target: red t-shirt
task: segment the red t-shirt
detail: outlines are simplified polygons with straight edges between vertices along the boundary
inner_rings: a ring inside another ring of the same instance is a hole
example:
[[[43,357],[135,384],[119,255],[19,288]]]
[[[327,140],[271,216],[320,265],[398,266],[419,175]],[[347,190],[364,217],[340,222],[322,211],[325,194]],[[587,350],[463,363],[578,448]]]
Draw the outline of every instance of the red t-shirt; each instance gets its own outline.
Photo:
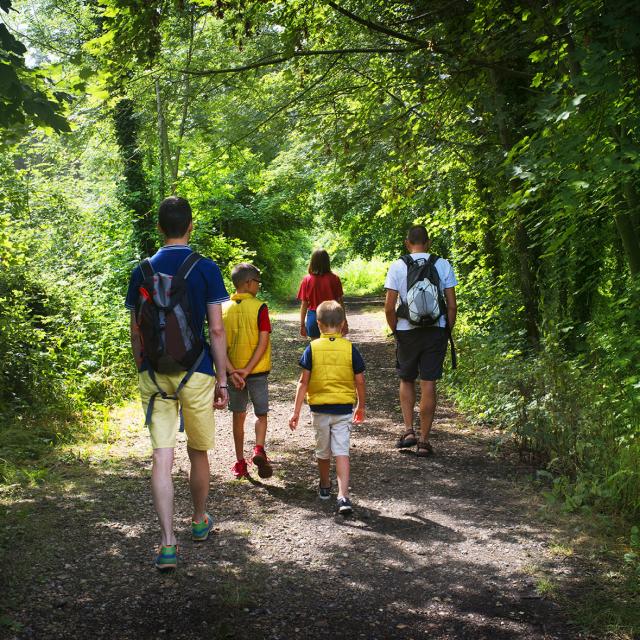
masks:
[[[308,310],[316,310],[317,306],[321,303],[328,300],[337,300],[343,296],[343,291],[341,282],[338,276],[330,272],[322,275],[314,275],[310,274],[305,276],[302,281],[297,296],[298,300],[308,302]]]
[[[263,304],[259,311],[258,316],[258,328],[260,332],[266,331],[270,333],[272,330],[269,317],[267,305]]]

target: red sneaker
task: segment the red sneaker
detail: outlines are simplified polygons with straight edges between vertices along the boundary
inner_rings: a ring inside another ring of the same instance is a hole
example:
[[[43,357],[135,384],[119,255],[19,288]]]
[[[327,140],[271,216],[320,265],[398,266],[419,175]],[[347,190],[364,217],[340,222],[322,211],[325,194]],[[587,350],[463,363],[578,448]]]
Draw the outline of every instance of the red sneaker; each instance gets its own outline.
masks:
[[[246,478],[250,477],[247,466],[247,463],[245,459],[236,461],[231,468],[232,472],[236,479]]]
[[[252,462],[258,469],[258,474],[260,478],[270,478],[273,474],[273,469],[263,446],[257,445],[254,448]]]

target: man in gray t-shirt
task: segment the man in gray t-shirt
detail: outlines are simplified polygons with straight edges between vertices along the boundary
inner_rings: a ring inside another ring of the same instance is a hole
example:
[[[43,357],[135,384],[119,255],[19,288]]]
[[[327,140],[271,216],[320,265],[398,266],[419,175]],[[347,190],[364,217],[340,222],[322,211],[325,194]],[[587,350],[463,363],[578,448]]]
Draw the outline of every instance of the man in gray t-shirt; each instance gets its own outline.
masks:
[[[440,289],[446,302],[446,319],[443,315],[435,326],[427,327],[414,327],[407,319],[398,317],[397,312],[398,303],[406,302],[407,290],[407,265],[401,258],[390,265],[385,284],[386,293],[385,312],[387,322],[396,339],[396,364],[400,382],[400,401],[405,430],[396,443],[396,447],[403,448],[417,445],[417,456],[424,457],[433,453],[429,438],[436,406],[436,381],[442,377],[443,364],[446,353],[449,332],[455,324],[457,308],[455,293],[456,279],[450,262],[440,257],[434,264],[440,280]],[[427,260],[429,256],[430,242],[425,226],[417,225],[410,228],[405,239],[405,246],[413,260]],[[420,375],[421,396],[420,403],[420,438],[416,439],[413,423],[413,413],[416,400],[415,380]]]

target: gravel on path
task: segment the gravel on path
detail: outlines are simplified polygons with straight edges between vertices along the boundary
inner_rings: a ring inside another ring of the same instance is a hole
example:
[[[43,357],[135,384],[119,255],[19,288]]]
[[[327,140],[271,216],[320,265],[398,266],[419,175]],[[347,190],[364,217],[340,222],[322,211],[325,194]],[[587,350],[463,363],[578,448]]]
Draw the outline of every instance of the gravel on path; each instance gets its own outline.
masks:
[[[554,601],[540,596],[531,567],[551,562],[546,552],[552,534],[531,508],[537,499],[532,489],[516,479],[513,465],[488,454],[488,436],[467,424],[445,400],[438,409],[433,432],[434,457],[423,459],[393,448],[401,429],[393,344],[383,333],[384,317],[380,307],[354,302],[349,305],[350,337],[365,357],[368,400],[366,423],[352,431],[352,496],[356,512],[346,519],[334,514],[334,504],[318,500],[310,416],[305,408],[297,433],[288,428],[298,370],[297,360],[306,342],[297,336],[298,311],[279,314],[273,325],[274,366],[270,379],[271,403],[267,447],[276,471],[271,479],[234,480],[229,469],[234,460],[229,412],[217,414],[217,449],[213,452],[210,509],[217,523],[206,544],[189,541],[190,503],[186,478],[188,462],[183,441],[178,445],[175,470],[176,526],[180,542],[180,568],[169,575],[159,574],[151,564],[160,535],[150,496],[150,448],[138,405],[123,409],[115,420],[120,434],[107,455],[60,462],[57,481],[35,489],[10,506],[2,546],[3,564],[0,637],[49,639],[88,638],[262,639],[317,638],[418,639],[555,639],[579,637]],[[569,574],[573,569],[568,558],[555,558],[555,570]],[[252,449],[252,413],[247,418],[247,457]]]

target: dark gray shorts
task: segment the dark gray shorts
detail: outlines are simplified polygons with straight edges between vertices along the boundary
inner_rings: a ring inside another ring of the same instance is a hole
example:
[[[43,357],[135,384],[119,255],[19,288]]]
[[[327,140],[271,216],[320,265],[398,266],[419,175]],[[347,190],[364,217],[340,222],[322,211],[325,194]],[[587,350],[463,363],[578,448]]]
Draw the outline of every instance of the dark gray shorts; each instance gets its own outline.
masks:
[[[396,367],[400,378],[406,381],[413,382],[419,375],[421,380],[432,381],[441,379],[443,371],[443,364],[447,349],[448,339],[448,334],[446,329],[438,327],[428,327],[396,332]]]
[[[252,402],[255,415],[258,416],[267,415],[269,411],[268,382],[268,377],[266,373],[247,377],[245,386],[241,391],[234,387],[230,378],[228,387],[229,397],[228,408],[235,413],[243,413],[247,411],[247,407],[249,400]]]

